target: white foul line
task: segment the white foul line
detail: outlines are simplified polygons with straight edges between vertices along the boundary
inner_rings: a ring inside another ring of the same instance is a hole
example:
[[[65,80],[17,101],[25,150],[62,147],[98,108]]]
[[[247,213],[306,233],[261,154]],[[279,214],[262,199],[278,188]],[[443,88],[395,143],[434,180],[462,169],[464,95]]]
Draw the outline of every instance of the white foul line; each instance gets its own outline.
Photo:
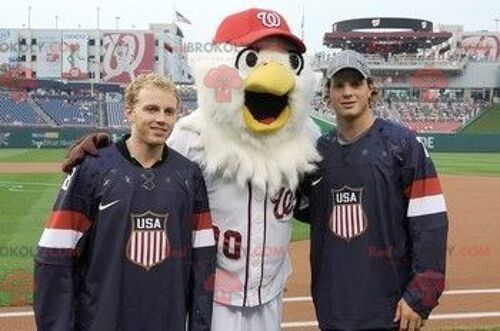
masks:
[[[0,186],[6,186],[11,185],[18,186],[29,185],[38,186],[42,186],[57,187],[61,185],[56,183],[40,182],[34,182],[16,181],[0,181]]]
[[[308,296],[306,297],[287,297],[283,298],[283,302],[303,302],[312,301],[312,297]]]
[[[443,314],[431,314],[429,317],[430,320],[449,320],[464,319],[468,319],[489,318],[500,317],[500,311],[496,312],[487,312],[465,313]]]
[[[0,318],[4,318],[19,317],[24,317],[33,316],[35,312],[31,311],[24,311],[22,312],[14,312],[0,313]]]
[[[468,289],[460,290],[454,290],[444,291],[443,295],[456,295],[475,294],[500,294],[500,288],[494,288],[490,289],[472,289],[466,290]]]

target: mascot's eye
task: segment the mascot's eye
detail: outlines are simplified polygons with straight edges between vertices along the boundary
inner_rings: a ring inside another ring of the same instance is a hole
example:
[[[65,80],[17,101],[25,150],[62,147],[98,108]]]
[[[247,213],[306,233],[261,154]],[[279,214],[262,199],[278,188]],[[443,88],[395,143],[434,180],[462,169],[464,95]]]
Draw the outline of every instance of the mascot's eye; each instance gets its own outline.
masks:
[[[258,60],[258,51],[255,50],[250,48],[246,48],[239,52],[236,59],[235,67],[238,69],[242,69],[251,68],[255,66],[257,64]]]
[[[290,53],[289,59],[291,67],[297,74],[298,76],[302,70],[304,65],[302,56],[300,54],[292,53],[291,55]]]
[[[250,67],[254,67],[256,64],[258,59],[257,54],[253,52],[249,52],[246,56],[245,61],[246,59],[246,64]]]

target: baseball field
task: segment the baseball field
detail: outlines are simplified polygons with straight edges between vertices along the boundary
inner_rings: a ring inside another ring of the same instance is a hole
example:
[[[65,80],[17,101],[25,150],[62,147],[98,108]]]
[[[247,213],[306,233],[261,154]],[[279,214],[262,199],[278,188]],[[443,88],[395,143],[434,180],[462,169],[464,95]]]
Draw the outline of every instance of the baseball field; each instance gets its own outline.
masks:
[[[485,154],[433,153],[432,157],[440,174],[449,212],[450,226],[447,254],[448,264],[446,290],[439,307],[435,310],[427,324],[427,329],[461,330],[500,330],[500,208],[499,204],[500,186],[500,154]],[[32,262],[34,251],[45,221],[64,176],[58,171],[65,151],[56,149],[0,149],[0,307],[0,330],[34,330],[33,315],[29,306],[32,300]],[[315,315],[309,293],[309,231],[306,225],[295,223],[291,251],[294,270],[285,292],[284,319],[283,328],[294,330],[316,330]]]

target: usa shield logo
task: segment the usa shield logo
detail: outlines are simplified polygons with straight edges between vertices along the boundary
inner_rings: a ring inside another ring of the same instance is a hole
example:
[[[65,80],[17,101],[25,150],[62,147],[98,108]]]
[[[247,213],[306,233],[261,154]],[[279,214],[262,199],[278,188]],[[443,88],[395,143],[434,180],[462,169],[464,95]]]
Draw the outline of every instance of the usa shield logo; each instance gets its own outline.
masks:
[[[337,190],[332,190],[333,200],[333,208],[330,220],[330,230],[337,236],[348,241],[349,241],[365,232],[367,225],[367,221],[362,204],[362,188],[353,188],[345,186]]]
[[[150,211],[140,214],[131,214],[131,229],[126,254],[128,258],[131,262],[140,266],[149,271],[153,266],[157,265],[166,259],[170,254],[170,247],[169,240],[167,235],[166,228],[168,214],[156,214]]]

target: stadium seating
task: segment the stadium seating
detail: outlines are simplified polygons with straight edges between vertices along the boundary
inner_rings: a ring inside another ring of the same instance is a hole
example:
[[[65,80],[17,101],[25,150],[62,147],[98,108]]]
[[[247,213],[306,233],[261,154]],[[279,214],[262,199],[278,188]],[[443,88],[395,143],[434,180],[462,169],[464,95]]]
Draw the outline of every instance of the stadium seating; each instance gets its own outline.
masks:
[[[98,99],[83,95],[51,92],[42,94],[37,93],[29,94],[25,92],[15,92],[0,91],[0,124],[9,125],[51,125],[39,113],[41,108],[58,126],[83,126],[100,127],[104,125],[110,128],[126,128],[123,96],[105,103],[102,98]],[[490,105],[486,102],[471,99],[463,100],[438,99],[433,102],[426,102],[413,98],[391,97],[385,100],[379,100],[373,109],[376,115],[402,124],[417,132],[451,133],[456,132],[464,125],[482,113]],[[195,90],[191,87],[184,86],[180,91],[181,97],[181,117],[199,108]],[[319,92],[313,101],[311,114],[331,122],[335,122],[335,117],[327,107]],[[102,104],[104,120],[100,118],[100,103]],[[33,101],[38,105],[37,109],[32,109]]]
[[[472,99],[467,100],[451,101],[423,102],[413,99],[407,100],[403,100],[396,98],[392,98],[388,100],[379,100],[374,107],[374,112],[377,116],[400,123],[417,132],[450,133],[457,132],[464,125],[479,115],[488,108],[489,104],[483,101],[476,101]],[[324,101],[318,96],[313,102],[312,107],[313,111],[312,114],[326,120],[334,122],[335,118],[327,107]]]
[[[46,97],[41,98],[37,97],[35,101],[40,107],[44,111],[59,125],[84,126],[99,126],[99,114],[97,106],[88,100],[89,99],[74,97],[68,98]]]
[[[26,99],[16,101],[12,100],[11,94],[3,93],[0,96],[0,124],[19,125],[47,125],[46,121],[30,106]]]
[[[459,121],[444,121],[440,122],[430,121],[414,121],[412,122],[401,122],[406,126],[412,130],[417,132],[448,133],[452,133],[457,131],[463,124]]]

